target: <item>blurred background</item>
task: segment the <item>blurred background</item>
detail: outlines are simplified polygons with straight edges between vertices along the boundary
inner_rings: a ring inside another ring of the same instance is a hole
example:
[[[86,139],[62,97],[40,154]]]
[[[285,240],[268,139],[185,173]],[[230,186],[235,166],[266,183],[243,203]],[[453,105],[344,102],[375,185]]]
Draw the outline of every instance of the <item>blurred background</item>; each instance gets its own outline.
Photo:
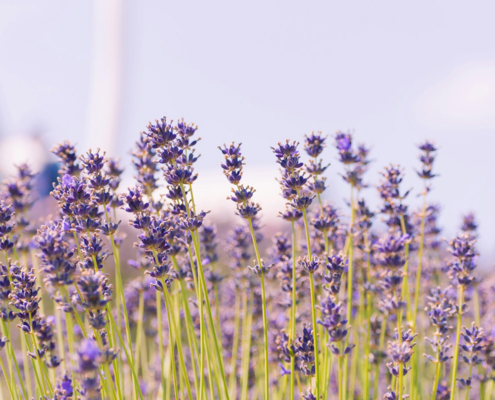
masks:
[[[0,172],[4,178],[13,171],[13,164],[28,161],[36,171],[44,171],[45,183],[39,192],[47,194],[56,165],[49,149],[58,141],[69,140],[78,144],[79,153],[97,146],[122,159],[128,170],[124,187],[132,184],[129,151],[149,121],[164,116],[176,120],[182,117],[199,125],[201,159],[199,163],[198,204],[220,218],[233,215],[233,206],[225,200],[229,187],[218,166],[222,158],[217,145],[242,140],[247,162],[245,180],[257,188],[257,200],[263,205],[265,224],[274,223],[277,212],[283,210],[283,200],[278,196],[277,169],[269,146],[287,138],[299,140],[314,130],[333,135],[336,130],[353,130],[357,140],[371,146],[374,162],[366,180],[374,185],[382,168],[389,163],[400,163],[407,171],[406,187],[414,188],[409,201],[415,208],[422,185],[414,170],[419,166],[417,144],[427,138],[435,141],[440,148],[435,170],[440,174],[430,198],[442,204],[441,224],[446,238],[456,234],[462,214],[473,210],[480,221],[479,247],[483,266],[491,268],[495,254],[495,45],[495,2],[489,1],[332,1],[209,1],[181,2],[112,0],[77,1],[0,1]],[[348,189],[342,179],[332,146],[324,152],[332,164],[327,173],[329,185],[328,197],[343,208]],[[365,194],[378,206],[376,191],[372,186]]]

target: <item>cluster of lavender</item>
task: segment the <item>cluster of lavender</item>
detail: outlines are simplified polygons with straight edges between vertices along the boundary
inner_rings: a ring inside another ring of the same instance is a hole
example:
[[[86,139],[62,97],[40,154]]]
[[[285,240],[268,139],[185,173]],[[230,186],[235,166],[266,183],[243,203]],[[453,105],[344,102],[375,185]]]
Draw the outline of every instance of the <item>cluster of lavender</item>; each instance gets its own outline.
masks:
[[[235,204],[238,219],[225,232],[208,222],[208,212],[198,210],[195,196],[197,125],[161,119],[149,124],[131,151],[135,183],[125,191],[120,188],[123,167],[99,150],[77,155],[75,147],[66,141],[52,149],[62,164],[52,194],[59,211],[37,223],[33,220],[35,174],[25,165],[19,165],[17,174],[0,186],[0,359],[1,375],[0,398],[69,400],[74,399],[184,399],[365,400],[495,398],[495,315],[492,300],[495,290],[493,276],[481,279],[476,271],[478,224],[472,213],[463,217],[458,236],[449,242],[442,241],[438,224],[439,206],[429,202],[437,148],[431,141],[419,144],[422,208],[411,211],[408,199],[412,190],[403,189],[404,169],[393,164],[384,169],[377,187],[381,207],[371,210],[365,196],[370,151],[364,144],[356,144],[351,133],[338,131],[332,139],[342,177],[349,187],[348,208],[340,209],[326,199],[328,165],[322,157],[331,140],[318,132],[305,136],[303,145],[289,139],[272,148],[280,173],[278,181],[287,208],[280,211],[282,232],[275,233],[263,225],[261,207],[256,201],[256,191],[242,179],[245,162],[240,143],[221,146],[221,169],[233,189],[227,199]],[[266,243],[263,233],[272,235],[272,245]]]

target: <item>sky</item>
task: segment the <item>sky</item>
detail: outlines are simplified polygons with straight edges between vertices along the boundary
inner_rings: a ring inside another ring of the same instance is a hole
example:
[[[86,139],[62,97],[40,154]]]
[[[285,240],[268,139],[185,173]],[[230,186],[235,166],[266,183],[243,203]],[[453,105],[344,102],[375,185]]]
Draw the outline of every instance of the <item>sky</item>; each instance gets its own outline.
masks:
[[[495,24],[495,3],[491,1],[304,1],[260,1],[242,2],[220,1],[139,1],[119,0],[74,2],[60,1],[0,1],[0,170],[7,172],[11,163],[26,158],[36,164],[47,160],[41,149],[64,139],[77,142],[80,150],[99,146],[129,162],[128,150],[149,121],[164,116],[176,120],[182,117],[199,125],[201,192],[205,207],[216,207],[230,191],[217,166],[222,159],[216,146],[233,141],[242,142],[246,159],[246,181],[258,188],[257,195],[268,217],[282,206],[274,179],[277,170],[270,147],[285,139],[301,140],[312,131],[320,131],[331,136],[338,130],[352,130],[357,140],[371,146],[373,163],[367,179],[374,184],[381,169],[392,162],[406,168],[406,187],[412,187],[411,204],[418,206],[421,183],[414,173],[419,166],[417,144],[427,138],[436,142],[440,148],[436,165],[438,175],[430,198],[442,204],[441,222],[446,238],[456,234],[462,212],[475,211],[480,221],[480,251],[487,266],[495,256],[495,187],[493,183],[495,135]],[[343,207],[348,190],[338,173],[342,173],[331,144],[325,152],[331,165],[328,171],[329,197]],[[29,139],[34,132],[42,139],[39,143]],[[376,196],[375,189],[369,188],[369,197]]]

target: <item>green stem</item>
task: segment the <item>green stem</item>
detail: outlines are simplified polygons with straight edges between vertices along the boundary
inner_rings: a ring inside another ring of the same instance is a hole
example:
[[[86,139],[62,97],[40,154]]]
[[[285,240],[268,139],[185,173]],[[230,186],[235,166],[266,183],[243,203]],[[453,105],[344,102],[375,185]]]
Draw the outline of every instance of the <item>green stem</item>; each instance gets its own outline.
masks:
[[[412,309],[410,296],[408,276],[408,268],[409,262],[408,264],[409,254],[409,244],[405,243],[405,263],[403,269],[403,276],[404,276],[401,290],[400,295],[401,298],[404,298],[407,308],[407,316],[408,320],[412,320]],[[407,234],[404,217],[405,216],[401,215],[400,219],[402,234]]]
[[[372,302],[371,297],[371,293],[369,290],[365,290],[366,294],[366,303],[365,308],[366,318],[366,339],[364,344],[365,348],[364,371],[364,399],[369,400],[370,392],[370,386],[369,382],[371,370],[370,361],[370,350],[371,328]],[[368,232],[366,232],[364,236],[366,257],[366,268],[367,280],[369,284],[371,281],[371,271],[370,252],[368,238]]]
[[[198,266],[199,277],[200,281],[199,283],[202,287],[203,292],[206,304],[206,312],[208,320],[209,325],[212,333],[214,343],[214,347],[222,381],[223,388],[226,398],[229,399],[228,389],[225,374],[223,363],[223,357],[222,357],[219,344],[211,309],[204,272],[202,266],[199,244],[199,240],[197,235],[197,231],[195,231],[193,237],[193,241],[196,258]]]
[[[182,352],[183,351],[182,338],[181,322],[180,309],[180,299],[178,296],[170,297],[171,295],[169,292],[169,304],[171,304],[171,317],[175,324],[175,335],[174,333],[177,348]],[[179,372],[179,381],[181,392],[181,398],[184,399],[185,393],[184,388],[187,380],[187,384],[189,387],[189,376],[187,372],[183,373],[184,369],[180,367]],[[179,361],[182,366],[184,358],[182,356],[182,362]],[[188,398],[189,399],[193,397],[190,394]],[[188,393],[191,393],[190,387]]]
[[[412,312],[412,327],[414,332],[416,332],[417,326],[417,316],[421,285],[422,267],[422,263],[424,247],[425,230],[426,208],[426,196],[427,192],[425,188],[423,196],[423,203],[421,216],[420,233],[420,240],[418,252],[418,264],[416,274],[416,280],[414,294],[414,304]],[[415,400],[418,389],[419,363],[419,359],[418,350],[416,349],[413,354],[411,362],[412,366],[411,377],[411,396],[413,400]],[[405,230],[405,225],[402,217],[401,223],[403,227],[403,233]]]
[[[58,329],[57,330],[57,341],[62,361],[61,365],[63,370],[67,370],[65,358],[65,349],[63,335],[62,327],[62,323],[60,309],[57,307],[55,307],[55,312]]]
[[[73,236],[75,240],[76,245],[78,252],[79,258],[82,263],[83,259],[81,251],[79,242],[77,236],[75,229],[73,232]]]
[[[440,377],[441,369],[441,364],[442,363],[438,362],[439,355],[439,351],[437,351],[437,362],[435,376],[434,383],[433,387],[431,400],[436,400],[437,398],[437,391]]]
[[[141,358],[143,379],[146,382],[151,382],[150,377],[150,371],[148,357],[149,350],[148,340],[143,340],[142,339],[141,344],[137,344],[141,347],[140,358]],[[151,393],[153,393],[154,388],[152,386],[150,392]],[[123,374],[124,371],[121,369]]]
[[[236,373],[238,349],[239,345],[240,315],[240,296],[238,291],[236,291],[235,302],[234,311],[235,309],[234,320],[234,329],[231,362],[230,368],[229,385],[229,390],[231,398],[237,398],[237,375]]]
[[[11,380],[11,385],[14,389],[16,387],[15,382],[13,370],[13,365],[17,363],[12,343],[10,341],[10,322],[4,323],[6,322],[2,319],[3,328],[4,332],[8,339],[7,347],[11,352],[11,359],[8,363]],[[4,251],[4,253],[6,264],[7,275],[10,282],[12,282],[12,278],[10,270],[10,261],[7,251]],[[30,399],[32,395],[31,385],[29,385],[28,390],[28,394]],[[22,379],[18,367],[17,369],[18,377],[20,382],[22,383]],[[21,340],[21,346],[23,343],[22,338]],[[9,309],[8,305],[7,307],[8,311]],[[24,397],[26,398],[25,392]],[[24,364],[27,365],[27,362]],[[22,352],[25,353],[25,351]]]
[[[399,364],[399,369],[398,386],[398,391],[397,389],[398,395],[398,399],[402,399],[403,387],[403,371],[402,364]]]
[[[169,326],[169,346],[171,357],[171,367],[172,371],[174,388],[175,398],[177,400],[179,399],[179,390],[177,381],[177,377],[175,361],[175,348],[174,333],[172,329],[172,323],[171,310],[169,305],[167,301],[165,301],[166,303],[165,305],[166,309]],[[163,325],[159,325],[159,329],[163,332]],[[164,285],[164,291],[166,288]]]
[[[46,390],[44,382],[40,381],[40,379],[36,365],[33,359],[31,359],[32,367],[34,371],[37,384],[38,391],[44,396],[45,396],[47,391]],[[28,349],[30,349],[29,339],[28,338],[27,333],[24,337],[26,345],[27,345]]]
[[[384,349],[385,338],[386,334],[387,322],[388,322],[387,315],[384,315],[382,321],[379,340],[379,344],[378,351],[382,351],[382,349]],[[380,371],[381,361],[382,363],[382,357],[378,357],[377,364],[376,362],[374,381],[375,381],[373,398],[376,399],[378,398],[378,394]]]
[[[142,290],[139,295],[138,312],[137,330],[136,337],[136,342],[137,346],[136,347],[134,359],[135,360],[136,372],[139,374],[141,355],[142,346],[139,345],[142,340],[144,328],[143,329],[144,315],[144,295]]]
[[[215,310],[216,328],[219,336],[219,340],[221,344],[222,342],[222,334],[221,330],[220,313],[220,305],[218,289],[218,284],[214,283],[213,287],[214,291]]]
[[[204,372],[205,360],[205,348],[203,339],[205,335],[205,325],[203,307],[203,301],[202,288],[199,283],[199,278],[197,275],[192,251],[189,245],[188,252],[192,273],[193,273],[194,287],[196,291],[196,295],[199,306],[199,310],[200,334],[200,356],[199,371],[200,381],[199,385],[200,391],[199,390],[201,400],[203,399],[203,395],[205,392],[205,376]],[[199,269],[199,263],[198,265],[198,271]]]
[[[16,397],[13,392],[11,387],[9,375],[8,375],[1,357],[0,358],[0,365],[5,379],[8,387],[8,389],[12,399],[15,399]]]
[[[281,400],[285,400],[286,396],[287,389],[288,383],[288,379],[287,374],[285,377],[284,375],[282,386],[282,392],[280,398]]]
[[[210,372],[208,375],[208,380],[210,391],[210,395],[213,400],[215,398],[214,393],[214,389],[211,372],[212,368],[210,357],[210,350],[206,343],[206,336],[204,336],[203,338],[202,336],[203,344],[203,345],[206,350],[206,362],[208,366]],[[220,388],[220,386],[217,387]]]
[[[106,362],[103,366],[105,372],[105,376],[104,379],[101,379],[104,389],[104,390],[107,394],[107,396],[111,396],[113,400],[117,399],[116,398],[116,393],[112,383],[112,387],[113,391],[110,391],[108,384],[108,380],[109,381],[113,383],[111,379],[111,375],[109,367],[107,363]],[[103,345],[103,344],[101,336],[99,331],[95,329],[93,329],[94,335],[98,344],[102,349]]]
[[[326,349],[325,347],[326,361],[325,371],[324,382],[324,397],[322,398],[328,398],[327,396],[331,378],[333,366],[333,361],[334,357],[329,348],[327,343]]]
[[[269,400],[269,368],[268,345],[267,331],[268,329],[266,313],[266,304],[265,287],[264,276],[261,275],[262,302],[263,322],[264,330],[264,334],[265,366],[265,399]],[[248,219],[249,226],[252,238],[253,245],[255,252],[257,262],[260,268],[262,268],[261,257],[258,249],[257,242],[253,226],[251,219]]]
[[[197,366],[198,355],[196,339],[194,332],[193,324],[188,301],[184,284],[182,279],[179,279],[180,288],[182,296],[183,302],[183,306],[185,311],[186,327],[186,331],[188,338],[189,346],[191,354],[191,360],[193,368],[195,389],[198,396],[199,390],[197,379],[198,375]]]
[[[399,375],[397,385],[398,383],[398,399],[402,399],[403,377],[403,371],[402,364],[399,364]],[[398,315],[397,320],[397,337],[400,344],[402,344],[402,311],[399,311],[397,315]],[[398,301],[397,299],[396,297],[396,301]]]
[[[354,400],[358,368],[358,364],[360,364],[360,373],[363,384],[362,387],[368,386],[368,368],[366,358],[368,354],[366,348],[370,345],[365,341],[358,341],[356,350],[352,352],[350,386],[349,392],[351,400]],[[359,301],[356,325],[362,328],[365,323],[367,328],[368,326],[367,322],[368,318],[366,295],[367,296],[365,285],[365,277],[366,269],[363,265],[357,272],[361,272],[357,275],[358,281]],[[360,347],[364,350],[364,357],[358,357]],[[365,329],[366,335],[368,335],[367,329]],[[369,340],[368,336],[366,340]]]
[[[491,379],[488,384],[487,388],[486,389],[486,394],[488,397],[488,399],[492,399],[492,394],[494,386],[494,381],[495,380]]]
[[[320,379],[319,367],[319,363],[320,362],[316,361],[317,366],[316,371],[316,385],[319,390],[321,380]],[[325,243],[325,253],[328,254],[329,250],[328,236],[327,231],[323,231],[323,236]],[[318,201],[319,206],[320,204],[320,209],[322,217],[324,211],[323,204],[320,193],[317,193]],[[323,327],[320,325],[316,325],[314,326],[316,337],[318,337],[318,328],[323,336]],[[325,385],[323,389],[324,397],[325,398],[328,385],[323,381],[324,385]],[[318,357],[315,359],[318,360],[319,356],[318,348],[315,347],[315,351]],[[318,178],[318,174],[316,174],[314,178],[316,183]],[[325,375],[323,377],[324,380],[326,375],[326,370],[324,371]],[[314,313],[316,313],[316,309],[313,307]],[[317,160],[315,156],[315,164]],[[324,365],[326,369],[326,361]],[[324,357],[327,357],[326,353]],[[308,246],[309,249],[309,243]],[[313,323],[314,325],[314,320]],[[315,342],[317,345],[316,341]]]
[[[42,359],[39,358],[39,355],[37,359],[40,370],[40,371],[43,381],[46,381],[48,390],[51,396],[53,396],[53,387],[50,381],[50,380],[46,366]],[[32,341],[33,341],[36,354],[38,355],[38,348],[36,343],[36,339],[33,335],[32,337]]]
[[[27,352],[28,352],[26,343],[21,337],[20,344],[21,342],[21,347],[23,362],[23,367],[24,375],[26,382],[28,395],[32,398],[33,392],[31,378],[31,373],[29,369],[28,355]]]
[[[36,337],[33,332],[29,334],[33,342],[36,355],[36,359],[37,359],[41,374],[42,374],[42,379],[44,379],[43,376],[46,378],[47,385],[51,396],[53,396],[53,388],[49,378],[48,375],[45,364],[41,358],[40,359],[39,352]],[[31,327],[32,325],[32,318],[30,314],[29,315],[29,323]]]
[[[246,289],[244,289],[242,294],[243,300],[243,322],[244,326],[242,339],[243,343],[242,365],[241,372],[242,370],[241,383],[241,400],[247,400],[248,398],[249,369],[251,348],[252,328],[252,316],[253,314],[249,312],[248,307],[248,300],[247,296]]]
[[[166,356],[164,361],[166,366],[166,371],[165,369],[164,373],[166,377],[166,381],[167,383],[165,388],[164,389],[162,385],[162,391],[164,394],[166,400],[170,400],[172,396],[171,395],[171,391],[172,391],[171,387],[172,379],[170,379],[171,363],[172,363],[171,356],[171,348],[167,348]],[[163,370],[163,360],[162,363],[162,367],[161,367]]]
[[[476,283],[474,287],[473,302],[474,310],[475,322],[477,326],[481,326],[480,306],[480,302],[478,288],[478,283]],[[485,398],[485,381],[481,381],[480,384],[480,400],[484,400]],[[483,375],[483,368],[481,364],[480,363],[477,367],[479,375]]]
[[[120,343],[125,352],[134,380],[136,388],[137,386],[138,394],[140,399],[143,400],[143,396],[139,383],[138,377],[135,370],[134,365],[132,358],[127,349],[121,335],[120,331],[117,329],[115,320],[112,314],[108,313],[109,317],[112,327],[115,331],[116,332]]]
[[[200,335],[201,339],[200,346],[201,359],[200,364],[200,390],[201,394],[199,398],[203,399],[204,387],[204,375],[205,351],[203,337],[205,331],[203,309],[202,290],[195,273],[194,268],[194,264],[191,252],[189,247],[189,254],[191,262],[191,268],[193,272],[193,277],[195,281],[195,286],[197,294],[197,299],[200,305]],[[189,218],[191,215],[191,211],[189,206],[189,202],[183,183],[179,183],[183,197],[187,215]],[[189,192],[191,199],[194,214],[196,214],[196,208],[192,186],[192,182],[189,185]],[[203,273],[201,259],[199,256],[199,243],[198,246],[198,251],[194,245],[197,257],[198,271],[201,270],[201,274]],[[224,385],[227,397],[228,399],[228,392],[226,385],[225,375],[223,371],[222,357],[217,361],[220,363],[223,377]],[[214,334],[215,343],[216,345],[217,355],[219,354],[216,334]],[[205,288],[205,296],[207,301],[207,305],[209,308],[209,300],[207,291]],[[191,233],[193,240],[195,239],[195,234]],[[210,364],[208,364],[209,372],[210,370]]]
[[[452,372],[451,393],[451,400],[455,400],[456,381],[459,353],[459,347],[461,332],[462,317],[463,311],[464,290],[463,286],[459,286],[458,291],[458,310],[457,323],[456,338],[456,342],[454,350],[454,357],[452,365]]]
[[[349,231],[348,235],[346,239],[347,245],[346,252],[348,255],[348,265],[347,288],[347,310],[346,317],[348,322],[351,323],[352,309],[352,304],[353,282],[354,277],[353,264],[353,235],[352,231],[354,224],[355,217],[354,196],[354,186],[352,183],[350,186],[350,196],[351,218],[349,226]],[[347,396],[347,385],[348,365],[349,359],[347,356],[344,360],[343,383],[344,391],[343,389],[344,396]],[[348,347],[350,336],[350,331],[345,339],[345,344],[344,348]]]
[[[193,239],[194,249],[196,256],[198,268],[198,273],[201,277],[201,282],[199,281],[200,277],[196,274],[192,251],[190,247],[188,249],[190,263],[196,290],[196,295],[198,299],[201,299],[199,303],[200,325],[201,351],[201,359],[200,364],[201,377],[200,388],[201,398],[206,397],[206,383],[204,382],[205,374],[203,373],[205,364],[208,369],[208,380],[211,384],[213,375],[212,372],[212,363],[209,351],[211,351],[210,347],[206,346],[208,333],[207,326],[204,319],[204,313],[203,296],[205,297],[207,308],[208,321],[212,330],[212,334],[215,344],[216,356],[219,363],[222,361],[220,354],[215,328],[213,321],[206,283],[203,271],[199,249],[199,240],[197,236],[193,235]],[[220,392],[220,386],[218,383],[218,373],[217,368],[213,368],[215,375],[215,379],[217,383],[218,389]],[[222,371],[221,375],[225,377],[222,363]],[[226,382],[224,378],[224,385],[223,387],[226,391]],[[227,397],[229,395],[225,392]]]
[[[468,386],[466,390],[465,399],[465,400],[469,400],[469,395],[471,387],[472,386]],[[474,364],[470,364],[469,373],[468,377],[471,378],[473,365]],[[472,360],[472,355],[471,358]]]
[[[129,320],[125,297],[123,289],[123,285],[119,254],[116,247],[114,239],[113,234],[110,234],[110,240],[112,247],[113,256],[116,269],[116,274],[118,285],[116,285],[118,290],[117,296],[121,299],[122,303],[124,318],[125,325],[126,329],[128,346],[131,357],[133,356],[132,345],[132,341]],[[104,208],[106,220],[109,223],[109,218],[105,205]],[[119,316],[120,314],[120,308],[119,311]]]
[[[421,285],[422,262],[424,245],[425,229],[426,205],[426,193],[425,193],[423,202],[422,213],[421,217],[420,240],[418,252],[418,264],[416,276],[416,281],[414,297],[413,322],[414,326],[416,326],[416,322],[419,300],[419,296]]]
[[[117,310],[118,326],[121,327],[121,303],[122,301],[123,312],[126,331],[127,340],[131,357],[134,357],[130,327],[127,308],[123,288],[122,274],[121,273],[119,252],[115,242],[113,234],[110,234],[110,238],[115,266],[116,284],[116,306]],[[110,219],[107,209],[106,204],[103,204],[106,222],[109,223]],[[118,381],[117,375],[120,373],[119,368],[121,366],[114,362],[116,380]],[[111,329],[108,336],[113,336]],[[138,396],[137,389],[135,388],[136,397]],[[119,392],[120,390],[120,384],[119,386]]]
[[[115,383],[116,392],[115,394],[118,400],[119,400],[123,399],[121,382],[120,381],[120,374],[121,370],[118,363],[119,358],[118,357],[111,363],[114,367],[114,371]],[[113,339],[111,342],[110,339],[111,335],[109,335],[109,341],[110,347],[116,348],[116,342],[114,345]],[[110,378],[111,377],[110,372],[110,370],[108,370],[107,374]],[[107,366],[106,364],[107,368],[109,368],[108,364]],[[112,330],[111,328],[110,331]]]
[[[310,273],[310,282],[312,311],[313,329],[313,334],[315,354],[315,369],[316,383],[315,388],[316,398],[319,399],[320,387],[319,359],[318,338],[318,327],[316,324],[316,316],[315,299],[316,301],[314,290],[313,279]],[[308,251],[308,257],[311,261],[312,256],[309,229],[309,227],[306,210],[303,208],[303,215],[305,231],[307,247]]]
[[[168,312],[169,324],[169,328],[171,325],[175,338],[179,338],[180,334],[179,330],[177,328],[176,322],[173,313],[172,302],[165,282],[162,277],[162,283],[165,291],[163,291]],[[179,357],[179,362],[181,366],[184,377],[189,398],[192,399],[192,394],[186,367],[185,364],[183,354],[182,347],[179,342],[177,346]]]
[[[263,315],[264,337],[264,343],[265,379],[265,399],[269,400],[269,363],[268,340],[268,328],[266,307],[266,303],[265,284],[264,276],[262,274],[261,279],[262,299],[263,311]]]
[[[156,310],[158,330],[158,341],[159,341],[158,345],[159,349],[160,365],[160,371],[162,386],[162,393],[165,399],[165,386],[166,382],[163,367],[164,356],[163,337],[163,327],[162,318],[161,301],[161,297],[159,292],[157,290],[156,295],[156,304],[157,308]]]
[[[318,326],[316,320],[316,303],[315,305],[316,300],[315,296],[314,283],[313,274],[310,274],[310,291],[311,297],[312,315],[313,333],[314,337],[315,361],[316,388],[315,392],[318,400],[319,396],[319,389],[320,385],[319,374],[319,366],[318,347],[317,330]]]
[[[291,345],[295,342],[296,332],[296,305],[297,301],[296,294],[296,250],[297,252],[296,243],[295,223],[296,222],[292,221],[292,284],[292,297],[291,320],[291,342],[290,340]],[[291,373],[290,392],[290,396],[291,400],[294,400],[295,392],[294,394],[295,386],[295,354],[291,356]]]
[[[295,398],[295,373],[296,375],[295,366],[295,355],[294,355],[292,356],[291,357],[291,371],[290,394],[290,400],[294,400]]]
[[[20,382],[24,398],[27,400],[29,398],[27,394],[19,367],[17,361],[14,350],[12,345],[10,331],[10,324],[8,328],[6,322],[2,319],[0,318],[2,325],[3,331],[7,338],[8,342],[6,346],[7,346],[10,351],[11,355],[11,360],[13,360],[19,381]],[[13,381],[13,387],[15,387],[15,381]],[[12,376],[13,378],[13,373]]]
[[[65,315],[68,343],[69,353],[71,354],[75,354],[74,349],[74,333],[72,321],[72,316],[70,313],[66,313]],[[79,386],[78,382],[76,382],[74,373],[75,367],[71,368],[71,378],[74,386],[73,395],[73,399],[75,400],[76,398],[77,387]]]

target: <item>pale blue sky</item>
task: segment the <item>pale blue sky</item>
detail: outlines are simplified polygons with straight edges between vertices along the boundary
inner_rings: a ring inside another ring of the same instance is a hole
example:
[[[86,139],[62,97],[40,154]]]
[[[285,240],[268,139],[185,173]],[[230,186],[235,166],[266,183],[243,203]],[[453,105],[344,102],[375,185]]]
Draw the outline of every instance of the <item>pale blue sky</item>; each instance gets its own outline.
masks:
[[[435,181],[432,197],[443,204],[442,224],[448,236],[454,234],[461,213],[474,209],[481,219],[480,247],[485,255],[494,255],[495,233],[495,189],[493,184],[495,132],[495,24],[495,3],[490,1],[328,1],[174,2],[113,0],[76,2],[56,1],[0,1],[0,134],[4,140],[42,128],[47,145],[67,138],[85,147],[97,146],[103,134],[88,135],[88,130],[106,132],[106,101],[114,100],[117,139],[111,152],[125,157],[133,141],[149,120],[165,115],[196,122],[200,127],[200,168],[219,172],[217,144],[242,140],[248,163],[258,170],[275,165],[269,147],[284,138],[299,139],[313,129],[332,134],[339,129],[354,129],[358,139],[372,146],[375,163],[369,178],[376,179],[378,169],[391,162],[404,164],[408,172],[407,186],[421,186],[412,169],[417,163],[414,145],[426,138],[434,139],[441,148],[436,169],[442,176]],[[332,165],[328,174],[333,195],[338,203],[345,194],[332,151],[327,151]],[[253,174],[262,186],[263,174]],[[112,43],[121,43],[116,52]]]

